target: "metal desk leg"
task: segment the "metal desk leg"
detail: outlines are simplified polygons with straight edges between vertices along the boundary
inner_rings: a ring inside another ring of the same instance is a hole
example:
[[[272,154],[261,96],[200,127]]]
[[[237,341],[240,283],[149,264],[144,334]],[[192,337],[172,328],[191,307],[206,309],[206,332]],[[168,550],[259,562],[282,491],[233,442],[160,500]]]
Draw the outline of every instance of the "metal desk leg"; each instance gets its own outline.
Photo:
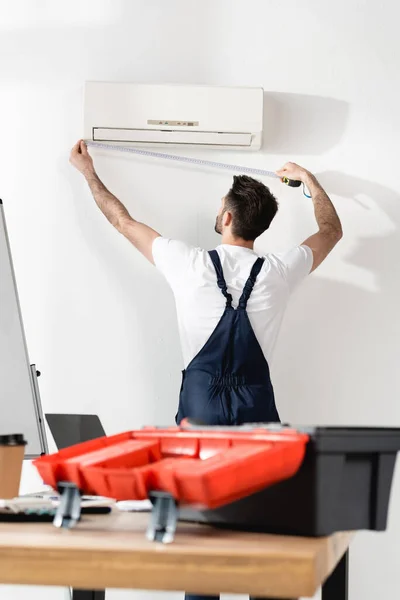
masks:
[[[348,600],[348,586],[349,564],[349,552],[347,551],[338,564],[333,572],[322,587],[322,600]]]
[[[105,600],[105,590],[86,590],[72,589],[72,600]]]

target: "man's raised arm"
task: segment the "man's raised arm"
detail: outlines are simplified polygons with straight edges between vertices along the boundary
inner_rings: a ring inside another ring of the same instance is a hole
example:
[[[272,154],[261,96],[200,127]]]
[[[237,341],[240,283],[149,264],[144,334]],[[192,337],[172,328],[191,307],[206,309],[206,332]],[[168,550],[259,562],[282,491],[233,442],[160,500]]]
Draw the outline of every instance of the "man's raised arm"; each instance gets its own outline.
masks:
[[[154,239],[160,236],[156,231],[144,224],[139,222],[132,218],[124,205],[107,189],[98,176],[94,168],[93,160],[89,154],[85,141],[81,140],[72,148],[70,159],[71,164],[79,171],[83,174],[89,186],[97,205],[112,225],[132,243],[148,260],[154,264],[152,252],[152,246]]]
[[[313,263],[312,270],[315,270],[324,260],[342,237],[342,229],[340,220],[334,207],[330,199],[315,177],[307,170],[294,163],[287,163],[281,170],[277,171],[278,176],[301,181],[309,189],[314,206],[314,210],[315,216],[319,230],[303,242],[303,245],[307,246],[313,251]]]

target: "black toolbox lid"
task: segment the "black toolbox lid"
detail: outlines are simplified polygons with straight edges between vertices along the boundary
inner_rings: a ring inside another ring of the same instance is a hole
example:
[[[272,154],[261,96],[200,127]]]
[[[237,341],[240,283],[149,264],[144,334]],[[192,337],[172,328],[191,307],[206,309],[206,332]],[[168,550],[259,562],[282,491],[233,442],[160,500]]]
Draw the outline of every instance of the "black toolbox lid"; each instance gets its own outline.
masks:
[[[320,427],[294,426],[298,431],[306,433],[310,435],[310,440],[316,451],[322,452],[373,453],[391,453],[400,451],[400,428],[380,427]]]
[[[247,423],[237,426],[208,426],[188,420],[186,425],[180,429],[194,429],[216,431],[250,431],[262,428],[277,433],[289,429],[293,429],[299,432],[308,434],[311,438],[309,443],[316,452],[347,453],[397,453],[400,449],[400,427],[396,428],[389,427],[341,426],[302,426],[286,423]]]

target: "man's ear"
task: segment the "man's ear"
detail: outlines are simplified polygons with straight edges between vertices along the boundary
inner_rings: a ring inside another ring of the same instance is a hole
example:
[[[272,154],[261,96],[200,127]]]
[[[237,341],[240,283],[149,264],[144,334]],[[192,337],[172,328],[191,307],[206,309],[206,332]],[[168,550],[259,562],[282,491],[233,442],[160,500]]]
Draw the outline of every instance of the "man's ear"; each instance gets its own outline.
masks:
[[[223,215],[223,225],[226,227],[231,225],[232,221],[232,215],[229,211],[225,211]]]

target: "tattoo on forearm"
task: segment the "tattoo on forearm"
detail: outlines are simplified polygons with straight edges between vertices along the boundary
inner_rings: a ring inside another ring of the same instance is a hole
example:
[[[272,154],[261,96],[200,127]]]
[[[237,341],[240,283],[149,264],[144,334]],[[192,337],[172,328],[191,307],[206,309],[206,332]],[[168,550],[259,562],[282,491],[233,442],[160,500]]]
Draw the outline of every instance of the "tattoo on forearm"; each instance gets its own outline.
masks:
[[[342,233],[341,223],[334,206],[326,193],[314,176],[309,186],[314,206],[315,217],[320,231],[329,234],[337,235]]]
[[[126,208],[105,186],[95,173],[87,177],[87,181],[94,198],[99,208],[114,227],[115,227],[119,230],[124,219],[130,218],[129,212]]]

